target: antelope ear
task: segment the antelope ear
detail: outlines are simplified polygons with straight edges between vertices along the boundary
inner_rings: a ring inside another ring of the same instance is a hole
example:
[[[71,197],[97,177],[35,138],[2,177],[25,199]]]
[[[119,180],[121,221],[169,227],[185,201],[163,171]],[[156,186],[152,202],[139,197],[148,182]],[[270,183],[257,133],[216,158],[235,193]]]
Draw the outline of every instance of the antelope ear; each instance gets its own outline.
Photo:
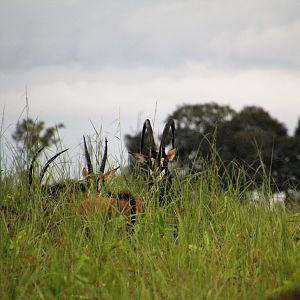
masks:
[[[167,154],[167,156],[169,161],[173,160],[174,156],[175,157],[177,150],[178,149],[174,148],[170,150]]]
[[[87,168],[84,167],[82,171],[83,178],[84,177],[88,177],[89,175]]]
[[[116,167],[118,168],[115,168],[107,172],[103,175],[103,180],[105,181],[110,178],[114,177],[116,172],[120,167]]]
[[[137,161],[141,163],[145,163],[147,162],[147,158],[144,154],[140,153],[136,153],[130,152],[128,153],[131,154],[136,160],[137,158]]]

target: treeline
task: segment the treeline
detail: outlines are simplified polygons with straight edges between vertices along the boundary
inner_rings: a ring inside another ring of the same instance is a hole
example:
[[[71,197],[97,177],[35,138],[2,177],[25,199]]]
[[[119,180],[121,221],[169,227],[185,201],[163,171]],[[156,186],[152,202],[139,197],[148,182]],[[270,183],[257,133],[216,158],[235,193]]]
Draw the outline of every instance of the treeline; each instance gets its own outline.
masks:
[[[273,117],[266,111],[260,107],[254,106],[248,106],[237,112],[229,106],[215,103],[205,103],[207,104],[184,105],[177,108],[174,112],[167,116],[166,120],[173,118],[176,122],[176,144],[179,164],[195,172],[202,171],[203,161],[208,161],[217,158],[220,162],[220,177],[226,171],[231,170],[233,179],[237,168],[243,168],[248,176],[259,186],[265,177],[269,178],[271,186],[274,190],[286,191],[290,188],[297,189],[300,182],[300,118],[294,134],[290,136],[285,125]],[[125,136],[125,141],[128,151],[139,152],[140,137],[140,133]]]

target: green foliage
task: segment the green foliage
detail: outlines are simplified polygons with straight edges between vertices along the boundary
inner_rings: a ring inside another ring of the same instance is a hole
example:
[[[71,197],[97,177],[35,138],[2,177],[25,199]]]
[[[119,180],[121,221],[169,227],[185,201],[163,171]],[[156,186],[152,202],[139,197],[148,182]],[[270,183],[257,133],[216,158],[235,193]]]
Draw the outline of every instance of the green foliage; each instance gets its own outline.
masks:
[[[277,150],[273,152],[272,169],[272,176],[278,187],[282,190],[288,190],[288,188],[292,188],[299,191],[300,167],[300,140],[298,136],[292,137],[287,136],[276,140],[273,147]]]
[[[248,197],[239,180],[223,190],[219,180],[217,161],[204,166],[202,173],[192,174],[175,182],[172,203],[165,207],[157,207],[157,190],[146,193],[137,182],[124,183],[119,177],[112,188],[116,189],[128,184],[130,189],[143,197],[147,204],[145,215],[138,218],[134,233],[130,234],[126,231],[124,218],[117,211],[110,220],[101,214],[82,215],[79,205],[83,196],[77,191],[62,193],[54,198],[42,192],[34,192],[16,185],[10,178],[4,178],[1,187],[0,196],[0,299],[200,299],[263,299],[289,289],[299,288],[300,271],[299,240],[300,230],[299,213],[288,212],[279,205],[270,208],[263,203],[254,204],[248,201],[239,201]],[[244,177],[241,169],[239,178]],[[230,183],[230,174],[227,179]]]
[[[65,178],[59,193],[52,193],[45,189],[28,189],[26,180],[19,178],[20,174],[4,173],[0,181],[0,299],[211,299],[265,299],[290,290],[300,290],[299,250],[300,224],[299,211],[287,211],[281,204],[273,204],[268,200],[271,196],[270,174],[276,179],[274,170],[279,170],[286,180],[293,173],[296,178],[297,172],[299,143],[296,137],[288,137],[284,126],[260,109],[251,107],[243,110],[241,119],[238,113],[231,112],[222,118],[214,117],[216,122],[202,121],[206,125],[201,127],[199,119],[196,123],[201,136],[209,141],[208,161],[201,160],[201,172],[192,172],[183,178],[176,177],[169,195],[173,200],[165,207],[158,206],[159,190],[158,182],[149,192],[141,181],[134,180],[128,181],[118,176],[108,188],[112,190],[119,190],[125,187],[141,197],[146,203],[146,213],[142,216],[138,216],[134,232],[130,234],[126,229],[124,217],[117,210],[110,219],[100,213],[82,214],[80,207],[83,197],[70,178]],[[261,169],[260,186],[257,190],[260,198],[265,200],[256,203],[250,200],[253,187],[257,187],[257,174]],[[238,151],[251,166],[235,159],[229,146]],[[185,129],[183,123],[179,132],[191,132],[190,142],[197,131],[189,130],[190,123]],[[273,165],[267,165],[265,158],[273,155]],[[224,152],[228,150],[228,161],[223,161]],[[251,149],[262,149],[257,157]],[[250,161],[251,154],[254,159],[258,157],[257,165]],[[272,145],[273,153],[266,149]]]
[[[222,124],[218,133],[218,145],[221,157],[227,160],[231,160],[235,158],[240,161],[243,161],[249,164],[256,160],[258,150],[260,150],[266,161],[270,161],[272,156],[273,146],[276,139],[288,136],[287,135],[287,131],[284,125],[280,123],[261,108],[251,106],[253,107],[246,107],[229,121]]]
[[[251,106],[243,109],[229,121],[225,122],[221,125],[217,134],[217,145],[219,154],[224,161],[232,161],[234,160],[248,169],[249,176],[254,176],[259,168],[262,164],[268,173],[274,170],[272,180],[278,184],[283,183],[277,179],[279,170],[277,167],[277,161],[279,158],[279,151],[284,152],[284,148],[280,147],[282,139],[287,139],[287,131],[285,126],[272,117],[265,111],[262,108]],[[258,183],[262,182],[261,181],[258,176]]]

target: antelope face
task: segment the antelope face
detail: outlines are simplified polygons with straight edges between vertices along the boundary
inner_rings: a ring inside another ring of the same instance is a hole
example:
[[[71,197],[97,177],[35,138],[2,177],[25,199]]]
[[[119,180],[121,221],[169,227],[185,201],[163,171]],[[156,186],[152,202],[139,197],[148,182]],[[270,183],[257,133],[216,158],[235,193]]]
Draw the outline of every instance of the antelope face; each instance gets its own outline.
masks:
[[[93,188],[92,185],[93,182],[96,182],[96,191],[100,194],[104,186],[105,182],[114,177],[116,172],[119,168],[119,167],[112,169],[105,173],[100,172],[91,174],[89,173],[87,168],[85,166],[82,171],[82,174],[87,184],[89,190],[90,189],[91,190]]]
[[[149,167],[150,173],[153,176],[158,178],[156,179],[161,179],[169,172],[168,167],[169,162],[173,160],[176,155],[177,150],[178,149],[174,148],[170,150],[165,154],[160,157],[151,156],[151,157],[144,154],[139,153],[135,153],[129,152],[138,162]]]
[[[150,121],[147,119],[144,123],[142,131],[141,145],[141,149],[140,153],[135,153],[129,152],[138,162],[149,167],[151,175],[157,179],[157,180],[161,180],[164,176],[170,176],[170,173],[168,167],[169,162],[173,160],[176,154],[177,150],[174,146],[174,142],[175,124],[173,119],[169,120],[165,126],[163,132],[159,149],[157,152],[154,140],[153,133]],[[150,144],[150,152],[147,156],[143,151],[144,147],[144,142],[146,130],[148,132]],[[167,152],[165,150],[167,142],[167,138],[170,128],[172,131],[172,149]]]
[[[96,189],[97,193],[100,193],[104,187],[104,183],[110,178],[112,178],[115,174],[119,167],[112,169],[105,173],[105,167],[107,159],[107,140],[105,137],[105,145],[100,167],[98,172],[94,172],[89,152],[86,143],[85,137],[83,137],[84,139],[84,145],[85,157],[87,165],[88,166],[83,168],[82,174],[86,181],[88,189],[90,192],[93,188],[93,182],[96,182]]]

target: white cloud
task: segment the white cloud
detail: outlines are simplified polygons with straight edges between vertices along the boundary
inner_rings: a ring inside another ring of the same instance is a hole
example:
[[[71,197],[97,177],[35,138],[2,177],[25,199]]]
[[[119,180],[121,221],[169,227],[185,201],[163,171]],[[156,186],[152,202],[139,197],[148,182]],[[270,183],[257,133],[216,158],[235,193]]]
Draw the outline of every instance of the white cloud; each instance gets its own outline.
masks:
[[[234,0],[228,1],[203,1],[133,1],[125,2],[93,1],[86,3],[79,1],[43,1],[38,3],[34,1],[19,1],[17,6],[10,1],[4,1],[0,14],[0,64],[2,68],[19,70],[41,66],[69,65],[78,64],[91,68],[99,68],[105,66],[121,67],[156,66],[178,67],[192,61],[236,68],[273,66],[281,68],[285,64],[299,68],[298,52],[299,41],[296,37],[300,35],[299,21],[300,17],[300,4],[297,0],[257,1],[246,2]]]
[[[121,114],[123,122],[122,127],[124,132],[136,127],[137,113],[142,112],[145,117],[153,117],[156,101],[158,106],[157,116],[159,124],[179,105],[183,103],[197,103],[215,101],[224,104],[228,104],[239,110],[242,106],[255,104],[262,106],[291,128],[296,123],[300,106],[300,77],[298,73],[269,70],[265,71],[257,69],[235,72],[214,72],[205,66],[193,64],[189,67],[180,68],[169,73],[163,69],[150,70],[144,69],[131,70],[107,69],[103,71],[92,71],[79,68],[61,69],[57,68],[39,69],[24,75],[28,84],[31,113],[43,120],[55,120],[55,122],[65,122],[68,128],[77,128],[80,137],[83,133],[80,127],[89,132],[91,128],[89,119],[98,124],[102,122],[109,127]],[[24,107],[25,91],[24,85],[14,92],[7,92],[0,94],[0,101],[6,104],[6,109],[12,122]],[[31,85],[30,82],[39,82]]]

